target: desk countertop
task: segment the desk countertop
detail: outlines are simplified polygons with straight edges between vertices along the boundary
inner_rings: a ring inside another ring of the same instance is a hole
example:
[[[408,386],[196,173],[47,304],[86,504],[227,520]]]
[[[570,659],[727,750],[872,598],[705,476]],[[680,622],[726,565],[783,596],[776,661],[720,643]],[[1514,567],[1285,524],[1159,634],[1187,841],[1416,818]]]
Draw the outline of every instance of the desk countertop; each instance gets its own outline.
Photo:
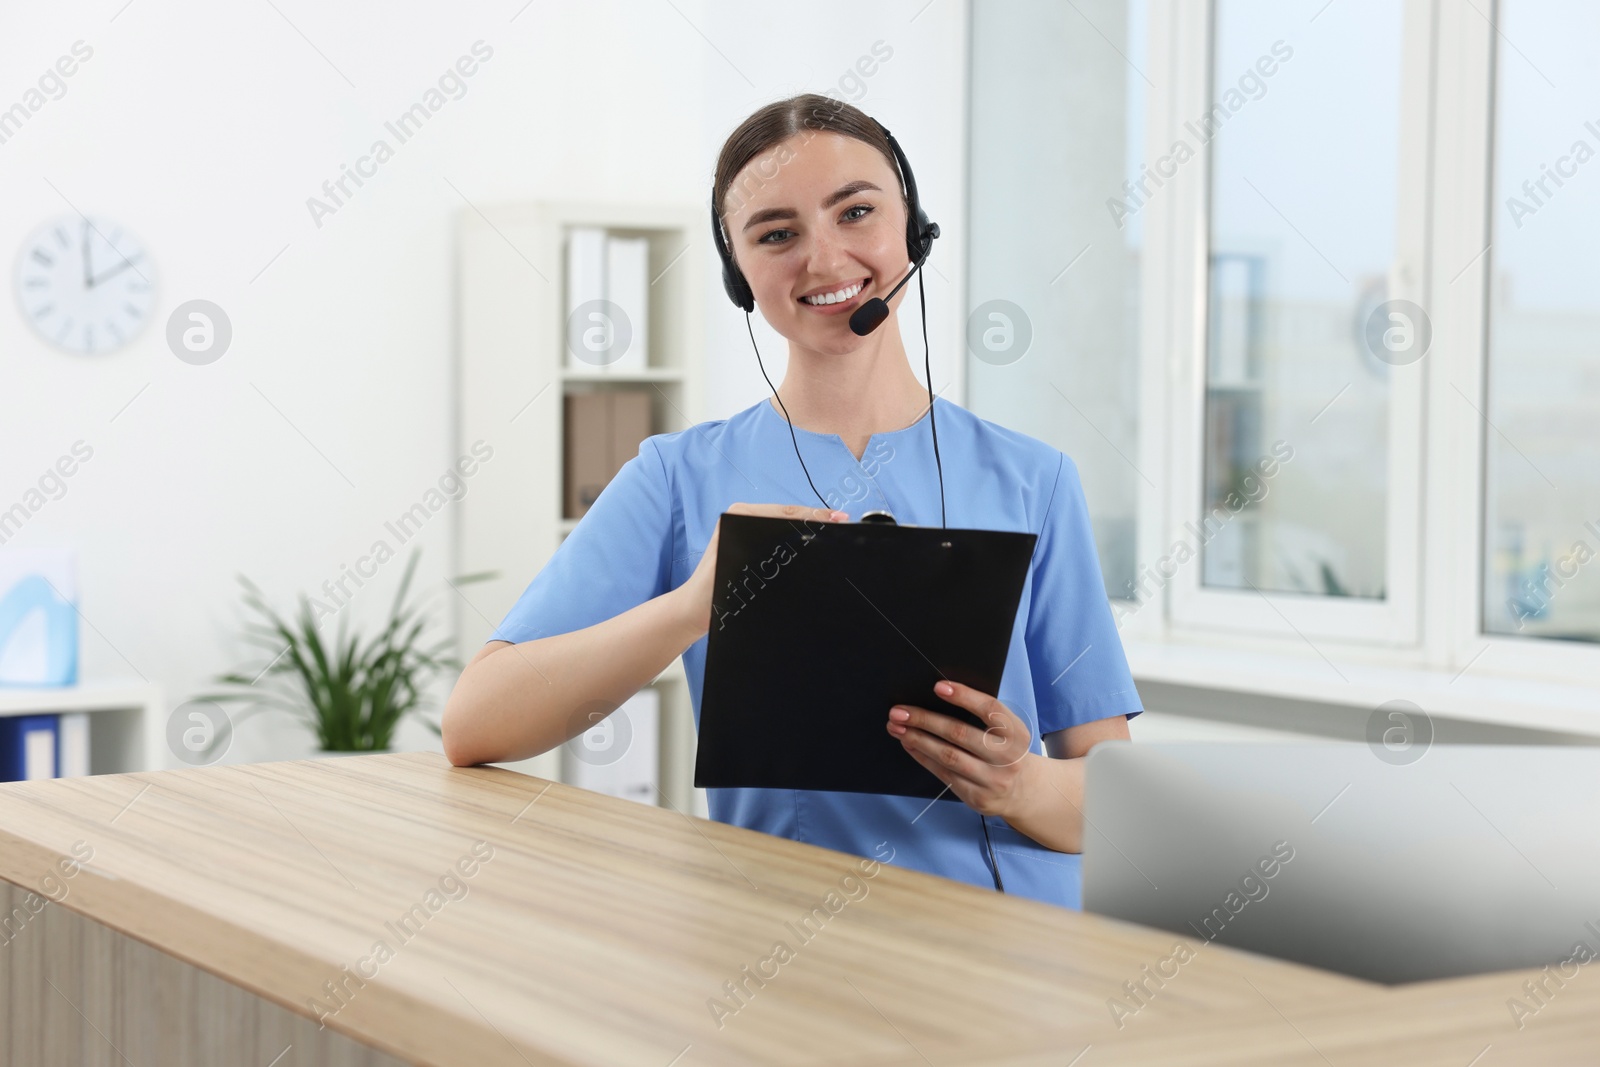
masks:
[[[1173,951],[1174,935],[880,864],[832,851],[492,768],[453,768],[437,753],[409,753],[102,776],[0,786],[0,877],[38,892],[63,857],[86,861],[53,889],[59,904],[368,1044],[414,1063],[491,1065],[906,1064],[1442,1064],[1594,1063],[1600,1035],[1600,977],[1574,978],[1519,1031],[1506,1005],[1533,971],[1390,988],[1189,939],[1196,955],[1136,1013],[1115,1021],[1107,1003]],[[764,986],[744,978],[744,967],[764,968]],[[727,984],[743,982],[752,994],[730,999]]]

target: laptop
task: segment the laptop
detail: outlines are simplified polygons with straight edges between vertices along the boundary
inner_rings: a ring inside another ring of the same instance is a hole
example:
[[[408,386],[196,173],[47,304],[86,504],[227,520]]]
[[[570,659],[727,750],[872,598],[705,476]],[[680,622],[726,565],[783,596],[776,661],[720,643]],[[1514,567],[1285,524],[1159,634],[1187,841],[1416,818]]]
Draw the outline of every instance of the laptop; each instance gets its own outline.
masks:
[[[1545,966],[1600,956],[1600,748],[1433,744],[1416,761],[1397,765],[1362,743],[1139,743],[1114,741],[1097,744],[1086,757],[1082,909],[1170,931],[1195,949],[1211,941],[1388,984]]]

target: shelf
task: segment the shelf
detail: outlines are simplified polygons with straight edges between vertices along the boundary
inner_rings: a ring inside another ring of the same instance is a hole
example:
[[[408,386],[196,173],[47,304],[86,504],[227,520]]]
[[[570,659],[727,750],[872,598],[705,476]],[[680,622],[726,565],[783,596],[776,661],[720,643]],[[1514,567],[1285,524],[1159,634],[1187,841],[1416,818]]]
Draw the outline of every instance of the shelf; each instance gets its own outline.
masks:
[[[616,371],[576,369],[563,367],[560,372],[561,381],[571,382],[681,382],[687,377],[682,369],[653,367],[642,369]]]
[[[160,754],[167,746],[162,692],[158,686],[142,680],[104,680],[57,687],[0,687],[0,717],[39,714],[93,713],[90,723],[90,773],[95,775],[165,769]]]
[[[495,460],[474,477],[472,491],[457,503],[456,573],[496,572],[497,577],[473,586],[469,597],[452,601],[460,656],[469,659],[580,520],[564,517],[564,397],[621,390],[630,385],[651,397],[652,433],[676,432],[703,420],[708,214],[698,201],[664,205],[546,201],[464,208],[458,216],[457,259],[459,393],[458,434],[463,452],[478,438],[493,442]],[[569,365],[564,275],[566,234],[580,225],[649,240],[649,365],[639,368]],[[650,681],[661,697],[661,784],[666,804],[686,813],[705,814],[705,796],[691,785],[696,741],[689,689],[680,660]],[[549,779],[560,776],[560,753],[553,750],[514,766]]]
[[[158,702],[157,689],[153,685],[140,681],[105,681],[55,687],[14,687],[0,686],[0,716],[111,711],[150,707]]]

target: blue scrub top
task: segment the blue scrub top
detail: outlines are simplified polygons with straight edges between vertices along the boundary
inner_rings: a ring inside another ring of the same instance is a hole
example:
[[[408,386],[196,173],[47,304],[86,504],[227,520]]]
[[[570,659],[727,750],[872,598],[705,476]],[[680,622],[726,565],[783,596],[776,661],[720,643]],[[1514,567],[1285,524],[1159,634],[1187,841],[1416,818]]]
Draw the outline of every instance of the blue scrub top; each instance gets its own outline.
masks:
[[[1043,753],[1041,734],[1142,709],[1106,596],[1077,468],[1060,450],[937,397],[935,407],[949,526],[1038,533],[997,697],[1030,726],[1033,752]],[[812,504],[817,500],[794,453],[788,422],[767,398],[733,416],[645,439],[538,573],[490,639],[518,643],[592,626],[678,587],[692,575],[722,513],[733,503]],[[935,803],[919,798],[781,789],[729,788],[706,791],[713,819],[993,889],[980,815],[949,793]],[[941,498],[927,412],[916,424],[872,436],[859,462],[840,436],[794,428],[811,479],[830,506],[858,519],[866,510],[888,509],[901,524],[939,526]],[[994,816],[986,820],[1006,892],[1072,908],[1081,907],[1080,856],[1047,849]],[[707,641],[704,636],[682,653],[698,731]]]

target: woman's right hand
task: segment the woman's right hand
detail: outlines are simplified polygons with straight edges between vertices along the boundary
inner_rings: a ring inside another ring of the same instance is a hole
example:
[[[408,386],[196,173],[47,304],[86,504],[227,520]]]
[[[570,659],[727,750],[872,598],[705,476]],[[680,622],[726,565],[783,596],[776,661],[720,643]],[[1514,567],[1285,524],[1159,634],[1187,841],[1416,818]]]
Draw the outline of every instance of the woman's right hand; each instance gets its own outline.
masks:
[[[692,576],[674,592],[684,602],[698,633],[703,635],[709,631],[711,621],[718,538],[720,527],[720,517],[706,548]],[[735,503],[726,508],[726,513],[761,516],[820,522],[848,522],[848,515],[843,511],[797,505]]]

